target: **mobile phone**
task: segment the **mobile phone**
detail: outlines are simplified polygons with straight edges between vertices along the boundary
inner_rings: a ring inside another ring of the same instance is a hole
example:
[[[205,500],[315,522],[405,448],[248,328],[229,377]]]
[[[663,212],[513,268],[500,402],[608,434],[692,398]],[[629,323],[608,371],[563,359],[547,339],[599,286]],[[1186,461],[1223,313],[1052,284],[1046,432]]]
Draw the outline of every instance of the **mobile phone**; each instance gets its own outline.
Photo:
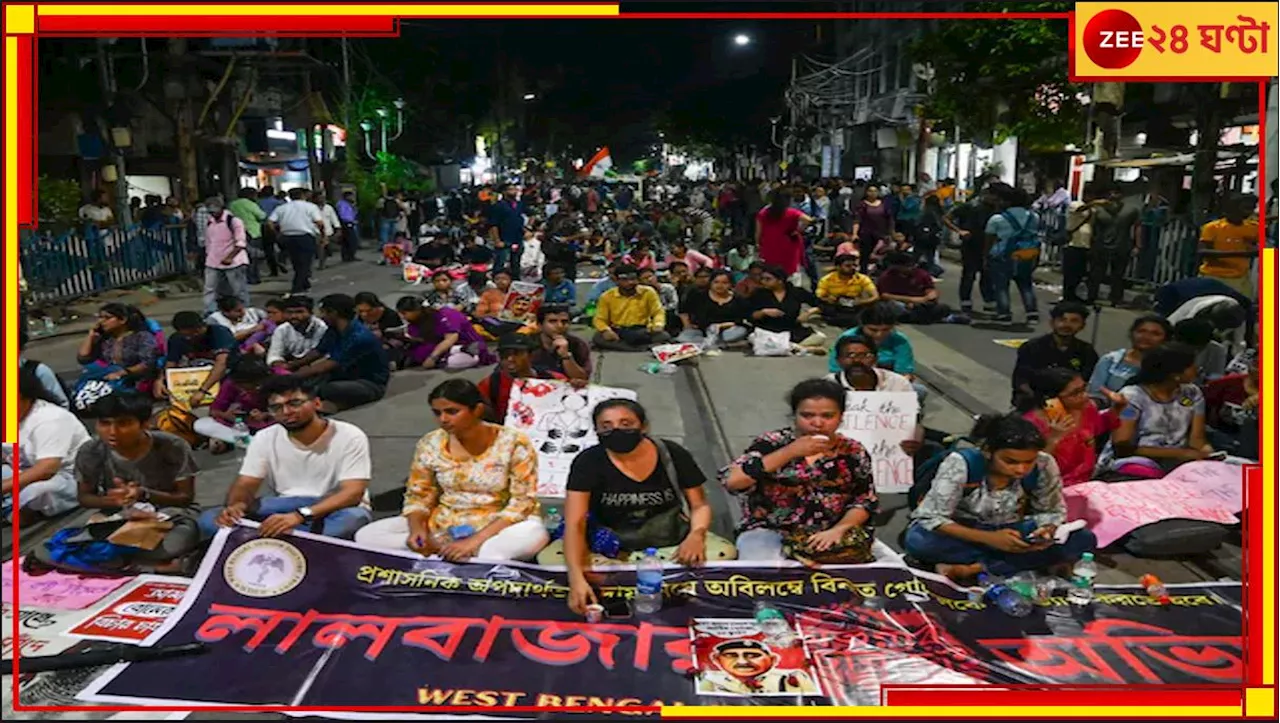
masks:
[[[1065,409],[1061,401],[1056,398],[1051,398],[1045,402],[1044,410],[1046,417],[1051,421],[1057,422],[1066,418],[1070,415]]]
[[[1216,451],[1208,456],[1207,459],[1212,460],[1220,461],[1224,460],[1229,456],[1227,452],[1223,451]]]
[[[604,616],[607,618],[628,618],[632,617],[633,611],[632,605],[630,601],[625,599],[611,599],[601,602],[604,609]]]

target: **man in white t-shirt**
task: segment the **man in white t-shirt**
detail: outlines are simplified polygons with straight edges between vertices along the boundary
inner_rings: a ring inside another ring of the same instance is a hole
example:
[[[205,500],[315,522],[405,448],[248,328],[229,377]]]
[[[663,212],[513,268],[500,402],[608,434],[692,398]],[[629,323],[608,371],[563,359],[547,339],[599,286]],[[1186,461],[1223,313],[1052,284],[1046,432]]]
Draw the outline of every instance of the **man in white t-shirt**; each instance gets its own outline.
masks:
[[[43,385],[32,368],[20,368],[17,399],[18,423],[18,444],[15,452],[6,451],[6,475],[3,481],[3,494],[8,499],[16,489],[19,509],[46,516],[58,515],[76,508],[78,504],[74,467],[76,455],[81,447],[91,439],[87,429],[71,412],[49,401]]]
[[[261,536],[279,537],[295,529],[312,532],[317,522],[323,535],[351,540],[357,530],[370,522],[371,514],[367,489],[371,473],[371,460],[368,439],[363,431],[349,423],[319,416],[320,399],[307,379],[291,375],[275,377],[262,385],[261,393],[267,402],[267,410],[279,423],[259,431],[248,446],[238,478],[229,491],[225,507],[208,509],[200,516],[200,529],[205,536],[212,536],[220,526],[229,528],[245,518],[258,521]],[[263,482],[269,479],[276,495],[257,497]]]
[[[311,267],[318,249],[318,239],[322,236],[325,226],[322,212],[315,204],[307,201],[307,189],[297,187],[289,191],[289,201],[276,207],[268,216],[268,223],[280,240],[280,244],[289,254],[295,269],[290,292],[295,294],[307,292],[311,286]]]

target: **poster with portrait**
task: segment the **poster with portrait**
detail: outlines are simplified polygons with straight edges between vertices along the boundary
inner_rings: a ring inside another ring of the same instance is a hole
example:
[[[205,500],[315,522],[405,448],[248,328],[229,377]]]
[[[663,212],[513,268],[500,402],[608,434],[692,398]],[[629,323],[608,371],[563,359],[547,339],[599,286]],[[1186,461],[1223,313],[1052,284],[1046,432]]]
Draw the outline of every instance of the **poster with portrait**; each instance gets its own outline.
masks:
[[[915,392],[852,392],[847,393],[847,403],[839,433],[862,444],[870,454],[876,491],[880,493],[907,493],[914,481],[914,459],[901,448],[903,442],[915,439],[919,413],[919,401]]]
[[[499,314],[499,320],[526,324],[534,324],[537,320],[537,312],[543,302],[544,290],[543,285],[517,281],[512,283],[505,299],[503,307]]]
[[[797,634],[793,644],[784,647],[770,642],[754,619],[693,619],[690,628],[695,668],[695,692],[701,696],[771,697],[817,696],[822,694],[815,677],[805,647]]]
[[[516,379],[512,385],[505,424],[528,435],[538,453],[539,463],[537,493],[545,497],[564,497],[570,466],[578,453],[598,443],[591,415],[596,405],[608,399],[620,398],[636,400],[636,392],[626,389],[591,385],[578,390],[568,383],[554,380]]]

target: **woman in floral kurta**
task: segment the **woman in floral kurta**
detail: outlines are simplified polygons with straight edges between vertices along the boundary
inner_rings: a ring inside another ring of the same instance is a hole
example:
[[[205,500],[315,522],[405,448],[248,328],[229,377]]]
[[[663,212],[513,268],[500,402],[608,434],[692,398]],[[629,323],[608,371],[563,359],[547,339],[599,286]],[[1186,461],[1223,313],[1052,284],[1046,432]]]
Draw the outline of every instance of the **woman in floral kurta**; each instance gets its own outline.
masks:
[[[438,554],[453,561],[474,558],[489,560],[531,559],[548,543],[548,535],[540,515],[537,494],[537,454],[528,436],[518,431],[484,421],[485,403],[477,387],[469,381],[455,378],[438,385],[428,397],[442,427],[424,436],[417,444],[408,480],[402,515],[366,526],[355,537],[360,544],[387,549],[410,549],[425,554]]]
[[[830,380],[810,380],[797,385],[790,397],[796,424],[758,436],[742,455],[720,472],[721,481],[740,498],[744,516],[738,530],[739,559],[777,560],[789,555],[808,561],[870,562],[873,527],[870,521],[878,506],[869,454],[860,443],[837,434],[845,405],[845,390]]]

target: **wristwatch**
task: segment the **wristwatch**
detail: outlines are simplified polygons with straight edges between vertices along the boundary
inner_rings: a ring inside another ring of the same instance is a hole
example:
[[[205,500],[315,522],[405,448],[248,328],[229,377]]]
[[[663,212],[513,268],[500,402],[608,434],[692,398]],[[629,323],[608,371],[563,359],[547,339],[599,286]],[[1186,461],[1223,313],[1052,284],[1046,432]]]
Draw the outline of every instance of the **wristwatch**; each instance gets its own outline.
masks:
[[[309,507],[300,507],[296,511],[303,519],[303,523],[310,523],[313,519],[312,509]]]

